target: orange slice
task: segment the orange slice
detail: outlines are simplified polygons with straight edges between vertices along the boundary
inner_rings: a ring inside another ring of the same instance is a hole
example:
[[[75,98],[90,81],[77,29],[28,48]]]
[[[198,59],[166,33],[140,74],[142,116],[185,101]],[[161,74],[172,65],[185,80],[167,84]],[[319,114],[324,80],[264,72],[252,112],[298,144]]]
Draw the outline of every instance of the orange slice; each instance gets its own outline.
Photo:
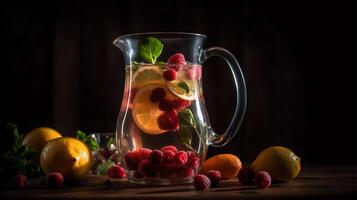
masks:
[[[138,90],[133,101],[132,108],[132,115],[137,127],[145,133],[155,135],[164,133],[166,131],[159,128],[157,120],[160,115],[165,113],[158,108],[158,103],[152,103],[150,99],[152,91],[157,88],[162,88],[167,92],[165,99],[171,99],[175,98],[163,84],[159,84],[153,83],[155,84],[149,84],[139,89]]]
[[[186,72],[183,70],[181,70],[177,72],[177,79],[173,81],[167,81],[165,82],[170,91],[178,97],[185,100],[192,101],[196,99],[197,98],[198,86],[197,81],[195,80],[191,80],[186,77]],[[182,84],[186,85],[186,89],[182,87],[180,87],[180,84]]]
[[[133,87],[142,87],[146,85],[156,83],[161,84],[159,83],[164,84],[163,74],[163,70],[158,66],[154,65],[149,66],[145,66],[143,65],[138,68],[133,75]]]

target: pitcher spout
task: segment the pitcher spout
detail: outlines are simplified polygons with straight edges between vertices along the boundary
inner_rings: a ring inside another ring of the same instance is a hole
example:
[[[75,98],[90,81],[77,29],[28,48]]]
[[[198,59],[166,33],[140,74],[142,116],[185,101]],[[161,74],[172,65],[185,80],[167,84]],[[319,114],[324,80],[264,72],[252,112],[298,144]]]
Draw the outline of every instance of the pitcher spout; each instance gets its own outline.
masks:
[[[119,38],[121,37],[117,38],[113,41],[113,44],[117,47],[123,52],[124,52],[124,41]]]

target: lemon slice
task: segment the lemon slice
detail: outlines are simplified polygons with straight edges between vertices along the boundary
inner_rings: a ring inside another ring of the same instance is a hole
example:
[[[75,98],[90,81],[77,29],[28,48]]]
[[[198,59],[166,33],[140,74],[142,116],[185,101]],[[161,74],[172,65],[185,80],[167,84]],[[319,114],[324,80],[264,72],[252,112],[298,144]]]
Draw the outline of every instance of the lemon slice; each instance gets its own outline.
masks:
[[[170,91],[178,97],[185,100],[192,101],[196,99],[197,97],[197,95],[198,85],[196,80],[191,80],[186,78],[185,70],[184,72],[183,70],[177,72],[177,79],[173,81],[167,81],[165,82]]]
[[[153,65],[149,66],[141,66],[137,69],[133,75],[133,86],[136,87],[142,87],[146,85],[156,83],[161,84],[159,83],[164,84],[163,73],[163,71],[159,66]]]
[[[168,90],[164,84],[148,84],[138,90],[133,101],[132,108],[132,115],[137,127],[145,133],[155,135],[164,133],[166,131],[159,128],[157,121],[158,117],[165,112],[162,112],[158,107],[158,103],[153,103],[150,99],[152,91],[157,88],[163,88],[167,93],[164,99],[171,99],[175,98]]]

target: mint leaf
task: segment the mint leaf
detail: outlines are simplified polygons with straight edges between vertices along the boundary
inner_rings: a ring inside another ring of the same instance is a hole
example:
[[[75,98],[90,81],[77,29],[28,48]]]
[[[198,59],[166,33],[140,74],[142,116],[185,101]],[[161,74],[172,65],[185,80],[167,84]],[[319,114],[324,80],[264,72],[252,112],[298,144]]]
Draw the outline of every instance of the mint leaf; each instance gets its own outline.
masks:
[[[77,130],[75,134],[77,138],[87,144],[92,151],[95,151],[99,149],[99,145],[96,139],[92,137],[91,137],[82,131],[81,130]]]
[[[115,147],[115,142],[113,137],[110,137],[108,141],[107,140],[106,148],[107,146],[110,150],[110,148],[113,144]]]
[[[183,110],[178,113],[179,118],[179,122],[180,126],[183,125],[196,128],[196,124],[193,114],[190,109],[187,108]]]
[[[179,127],[178,134],[182,143],[187,147],[187,148],[192,149],[192,147],[191,145],[193,136],[191,135],[194,133],[198,135],[199,134],[196,128],[196,122],[194,118],[194,116],[190,109],[186,108],[178,113],[179,119]]]
[[[185,90],[186,93],[189,93],[190,91],[190,89],[187,83],[183,81],[179,81],[181,82],[177,83],[177,86]]]
[[[39,166],[33,161],[35,156],[34,151],[28,149],[26,145],[22,144],[23,137],[24,135],[19,133],[18,129],[16,125],[9,122],[6,127],[6,132],[10,137],[5,144],[1,140],[1,147],[2,147],[0,155],[0,174],[4,179],[9,178],[14,175],[20,173],[24,174],[28,178],[39,176],[42,174]]]
[[[152,37],[148,37],[142,40],[141,40],[138,46],[139,52],[139,56],[144,60],[147,62],[154,64],[161,53],[163,49],[163,44],[156,38]]]
[[[192,138],[192,130],[191,130],[192,128],[188,126],[183,125],[179,127],[178,134],[180,138],[181,142],[187,146],[191,146]]]

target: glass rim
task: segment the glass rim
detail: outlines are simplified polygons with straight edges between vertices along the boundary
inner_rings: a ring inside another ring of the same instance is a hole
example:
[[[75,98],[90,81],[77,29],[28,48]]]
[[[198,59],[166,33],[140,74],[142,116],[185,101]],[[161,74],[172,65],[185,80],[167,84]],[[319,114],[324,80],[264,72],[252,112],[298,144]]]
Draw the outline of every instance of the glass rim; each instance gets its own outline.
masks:
[[[159,37],[160,39],[160,36],[175,36],[172,38],[181,38],[198,37],[207,38],[207,36],[202,34],[189,32],[144,32],[140,33],[134,33],[121,35],[116,39],[121,40],[132,37],[136,37],[148,35],[155,35]]]

